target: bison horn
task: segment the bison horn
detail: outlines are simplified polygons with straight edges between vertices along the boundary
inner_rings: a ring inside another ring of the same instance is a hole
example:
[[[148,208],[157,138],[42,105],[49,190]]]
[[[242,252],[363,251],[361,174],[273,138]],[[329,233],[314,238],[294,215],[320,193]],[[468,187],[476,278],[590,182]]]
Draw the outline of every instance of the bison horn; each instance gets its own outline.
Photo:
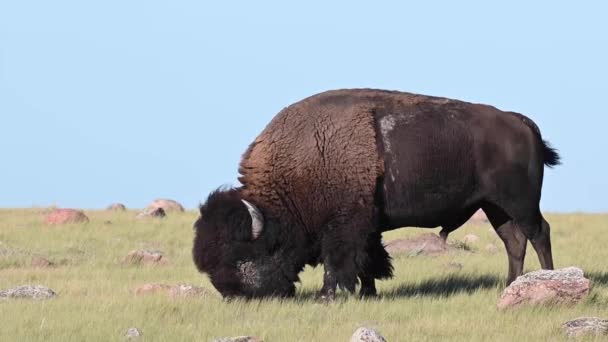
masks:
[[[254,240],[257,239],[262,232],[264,225],[264,219],[262,214],[258,208],[246,200],[242,200],[249,212],[251,216],[252,222],[252,236]]]

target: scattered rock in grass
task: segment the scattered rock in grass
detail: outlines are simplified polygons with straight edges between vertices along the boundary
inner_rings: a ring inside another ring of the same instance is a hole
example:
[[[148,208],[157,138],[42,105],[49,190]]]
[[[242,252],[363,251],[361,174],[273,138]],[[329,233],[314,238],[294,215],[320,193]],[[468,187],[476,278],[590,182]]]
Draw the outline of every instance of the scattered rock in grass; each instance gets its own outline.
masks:
[[[122,260],[123,264],[134,265],[163,265],[167,264],[167,259],[163,255],[161,251],[153,250],[133,250],[128,253]]]
[[[186,284],[181,284],[173,285],[154,283],[149,283],[138,286],[134,289],[134,293],[137,295],[154,294],[159,293],[163,293],[167,295],[172,298],[199,297],[202,297],[210,295],[210,292],[204,288]]]
[[[360,327],[354,333],[351,337],[350,342],[386,342],[385,338],[376,330],[372,328]]]
[[[120,203],[112,203],[114,204],[110,204],[107,208],[106,206],[106,210],[111,211],[124,211],[126,210],[126,206],[124,204]]]
[[[477,235],[473,234],[468,234],[463,237],[463,242],[469,244],[474,244],[478,242],[479,241],[479,237]]]
[[[498,252],[498,247],[495,245],[491,243],[489,244],[487,244],[484,249],[485,249],[486,252],[493,254]]]
[[[576,267],[569,267],[557,270],[541,270],[528,273],[519,277],[504,290],[498,304],[499,309],[511,308],[516,307],[522,304],[541,304],[545,303],[564,304],[574,304],[579,302],[589,294],[590,284],[589,279],[585,278],[581,269]]]
[[[478,209],[468,221],[468,223],[488,223],[489,221],[485,213],[482,209]]]
[[[40,300],[49,299],[55,297],[56,293],[51,289],[47,287],[39,285],[24,285],[14,288],[0,291],[0,299],[29,299]]]
[[[449,262],[446,266],[447,269],[454,270],[460,270],[462,269],[464,265],[462,263],[456,262]]]
[[[153,294],[161,292],[167,292],[169,291],[171,287],[170,285],[153,283],[147,283],[149,284],[144,284],[139,286],[135,288],[134,293],[137,295],[149,294]]]
[[[264,342],[261,338],[249,336],[240,336],[236,337],[226,337],[215,339],[214,338],[213,342]]]
[[[185,211],[182,205],[176,201],[168,199],[157,199],[152,202],[146,207],[146,210],[153,210],[158,208],[162,208],[165,212],[177,211],[181,212]]]
[[[169,290],[169,296],[173,298],[186,297],[196,297],[205,296],[210,293],[204,288],[186,284],[176,284],[178,285],[171,286]]]
[[[423,255],[429,255],[433,256],[441,254],[453,249],[453,248],[444,242],[437,234],[431,233],[426,233],[412,238],[405,238],[392,240],[385,243],[385,249],[391,256],[406,255],[410,256]]]
[[[30,263],[31,267],[38,268],[51,268],[55,266],[55,264],[49,260],[43,257],[39,256],[33,256]]]
[[[125,335],[128,339],[137,338],[141,336],[141,332],[138,328],[134,327],[132,327],[128,329]]]
[[[580,337],[587,335],[596,336],[596,337],[608,335],[608,320],[595,317],[581,317],[564,323],[562,326],[566,335],[571,338]]]
[[[166,213],[164,209],[162,208],[155,208],[153,209],[147,209],[137,215],[136,218],[162,218],[166,217]]]
[[[88,217],[80,210],[72,209],[55,209],[45,216],[45,220],[44,220],[46,224],[51,225],[65,224],[74,223],[85,223],[89,221]]]

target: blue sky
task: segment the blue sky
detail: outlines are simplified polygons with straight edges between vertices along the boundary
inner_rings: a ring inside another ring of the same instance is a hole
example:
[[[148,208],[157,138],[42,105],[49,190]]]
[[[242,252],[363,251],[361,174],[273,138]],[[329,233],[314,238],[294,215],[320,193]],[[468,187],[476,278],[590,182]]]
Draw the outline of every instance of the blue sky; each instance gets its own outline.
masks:
[[[213,189],[223,184],[236,184],[238,162],[246,147],[282,107],[315,93],[334,88],[370,87],[402,90],[484,103],[529,115],[540,127],[544,137],[560,150],[564,164],[546,172],[542,208],[549,211],[607,211],[608,115],[604,101],[608,95],[608,6],[606,2],[538,1],[511,1],[496,5],[486,1],[420,1],[416,2],[310,1],[293,4],[287,2],[185,1],[0,1],[0,207],[25,207],[55,204],[64,207],[99,208],[117,200],[131,207],[142,207],[156,197],[174,198],[192,209]]]

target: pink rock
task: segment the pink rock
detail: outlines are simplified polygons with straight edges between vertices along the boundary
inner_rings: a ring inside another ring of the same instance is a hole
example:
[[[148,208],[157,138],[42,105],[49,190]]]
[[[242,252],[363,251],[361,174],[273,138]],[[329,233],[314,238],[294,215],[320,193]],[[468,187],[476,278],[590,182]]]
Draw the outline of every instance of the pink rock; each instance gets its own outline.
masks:
[[[169,291],[171,287],[170,285],[154,283],[147,283],[149,284],[144,284],[139,286],[134,289],[134,293],[137,295],[147,294],[151,294]]]
[[[43,257],[39,256],[33,256],[31,260],[31,266],[35,268],[50,268],[55,266],[55,264],[47,259]]]
[[[158,251],[138,250],[133,250],[124,257],[122,261],[124,264],[139,265],[165,265],[167,262],[166,258],[164,258],[162,252]]]
[[[45,218],[45,223],[49,225],[63,224],[74,223],[85,223],[89,221],[88,217],[80,210],[72,209],[55,209],[48,214]]]
[[[475,212],[475,213],[469,220],[468,222],[471,223],[485,223],[489,222],[489,221],[485,213],[482,209],[480,209]]]
[[[179,203],[176,201],[168,199],[156,199],[146,207],[146,210],[152,210],[158,208],[162,208],[165,212],[176,211],[183,212],[184,210],[183,206]]]
[[[511,308],[519,306],[523,304],[541,304],[545,303],[564,304],[576,304],[585,298],[589,293],[590,287],[590,283],[589,279],[585,278],[581,269],[576,267],[570,267],[557,270],[541,270],[528,273],[519,277],[504,290],[498,304],[499,309]]]

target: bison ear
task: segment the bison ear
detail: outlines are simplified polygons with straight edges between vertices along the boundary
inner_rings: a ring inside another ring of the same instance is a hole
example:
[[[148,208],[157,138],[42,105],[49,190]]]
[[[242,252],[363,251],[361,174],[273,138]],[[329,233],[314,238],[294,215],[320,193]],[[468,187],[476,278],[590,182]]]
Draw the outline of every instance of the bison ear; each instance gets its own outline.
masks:
[[[243,202],[247,208],[250,214],[252,222],[252,236],[253,240],[257,239],[263,231],[264,223],[264,219],[262,214],[258,208],[246,200],[242,199],[242,203]]]

